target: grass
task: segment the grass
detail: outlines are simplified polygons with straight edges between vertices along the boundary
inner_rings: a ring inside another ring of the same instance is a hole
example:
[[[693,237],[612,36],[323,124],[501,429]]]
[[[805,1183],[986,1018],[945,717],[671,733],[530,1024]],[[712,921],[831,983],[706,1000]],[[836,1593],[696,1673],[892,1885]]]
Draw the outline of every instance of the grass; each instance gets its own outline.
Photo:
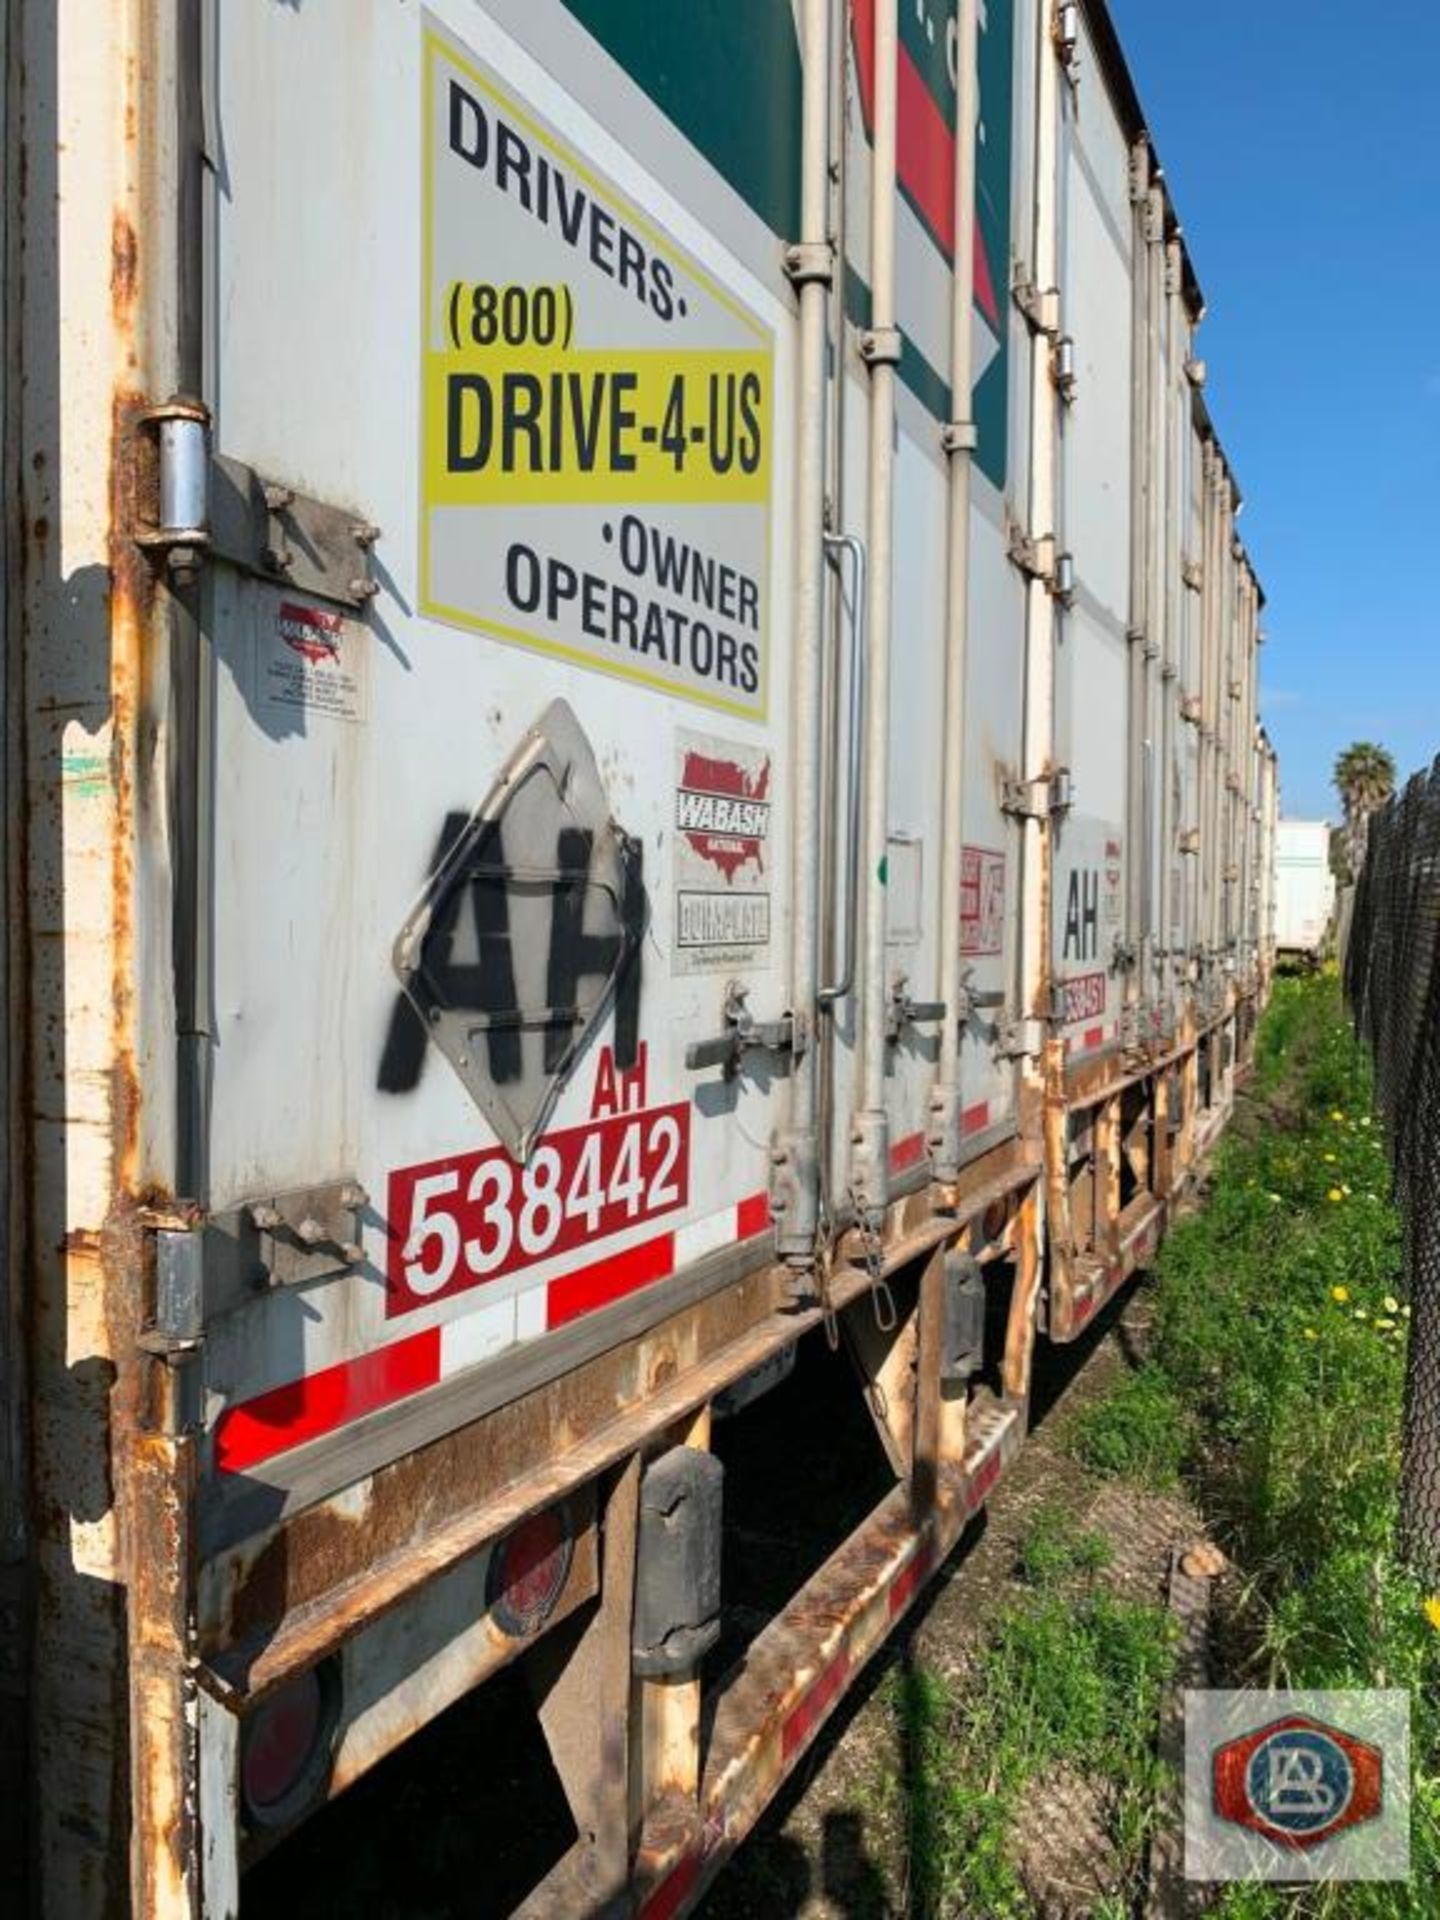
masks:
[[[1126,1375],[1111,1395],[1082,1409],[1071,1422],[1066,1440],[1077,1458],[1098,1473],[1131,1479],[1149,1488],[1164,1490],[1177,1486],[1192,1439],[1191,1423],[1169,1377],[1159,1368],[1143,1366]]]
[[[1109,1541],[1099,1530],[1077,1528],[1072,1515],[1061,1506],[1048,1504],[1037,1509],[1017,1549],[1017,1571],[1028,1586],[1043,1589],[1054,1588],[1073,1575],[1094,1575],[1105,1569],[1113,1558]]]
[[[1139,1871],[1156,1794],[1154,1735],[1161,1694],[1173,1664],[1173,1630],[1164,1608],[1117,1598],[1095,1584],[1109,1557],[1108,1543],[1097,1533],[1079,1528],[1059,1509],[1046,1507],[1036,1514],[1018,1550],[1019,1571],[1032,1591],[1001,1613],[964,1688],[954,1689],[927,1667],[905,1663],[888,1681],[902,1756],[901,1775],[887,1783],[905,1829],[908,1876],[905,1910],[917,1920],[945,1914],[984,1915],[989,1920],[1022,1920],[1034,1911],[1015,1859],[1015,1832],[1023,1807],[1063,1775],[1105,1780],[1104,1816],[1109,1838],[1127,1876]]]
[[[1077,1423],[1072,1444],[1090,1467],[1152,1484],[1183,1471],[1242,1576],[1229,1684],[1296,1687],[1400,1686],[1411,1691],[1417,1771],[1410,1886],[1234,1887],[1218,1905],[1226,1920],[1272,1920],[1272,1916],[1355,1916],[1355,1920],[1431,1920],[1440,1910],[1440,1635],[1425,1613],[1426,1595],[1396,1554],[1401,1420],[1408,1314],[1401,1283],[1400,1235],[1366,1062],[1349,1031],[1333,977],[1280,981],[1259,1037],[1254,1102],[1220,1148],[1206,1205],[1174,1230],[1158,1256],[1155,1343],[1145,1365]]]

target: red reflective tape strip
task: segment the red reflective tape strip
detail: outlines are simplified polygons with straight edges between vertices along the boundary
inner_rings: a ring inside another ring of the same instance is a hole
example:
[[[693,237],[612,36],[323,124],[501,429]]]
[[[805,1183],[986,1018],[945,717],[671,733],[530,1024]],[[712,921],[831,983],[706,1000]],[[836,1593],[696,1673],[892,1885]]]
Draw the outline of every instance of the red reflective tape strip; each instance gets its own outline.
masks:
[[[977,1506],[984,1501],[1000,1476],[1003,1458],[1001,1443],[997,1441],[993,1449],[976,1469],[972,1479],[970,1498]]]
[[[358,1359],[326,1368],[224,1410],[215,1429],[215,1461],[217,1472],[243,1472],[261,1462],[438,1383],[441,1376],[441,1335],[437,1327],[381,1348]]]
[[[891,1584],[888,1597],[888,1617],[893,1621],[904,1611],[934,1568],[934,1548],[927,1542],[922,1542],[910,1559]]]
[[[672,1920],[697,1884],[701,1866],[701,1855],[697,1851],[686,1855],[646,1898],[639,1909],[640,1920]]]
[[[989,1102],[980,1102],[966,1109],[962,1116],[962,1135],[967,1136],[983,1130],[989,1124],[990,1116]]]
[[[1097,1049],[1103,1045],[1105,1037],[1105,1030],[1103,1026],[1097,1026],[1086,1030],[1082,1043],[1084,1050],[1092,1050]]]
[[[903,1172],[921,1163],[926,1156],[927,1140],[923,1131],[904,1138],[893,1145],[890,1151],[890,1164],[892,1172]]]
[[[738,1203],[736,1211],[736,1226],[737,1238],[741,1240],[757,1236],[765,1232],[770,1227],[770,1213],[768,1193],[757,1193],[744,1199]]]
[[[668,1232],[613,1256],[550,1281],[547,1290],[547,1330],[555,1328],[673,1273],[675,1265],[675,1235]]]
[[[806,1743],[833,1703],[843,1691],[850,1675],[851,1665],[850,1651],[844,1647],[810,1685],[784,1721],[782,1731],[782,1753],[786,1763]]]

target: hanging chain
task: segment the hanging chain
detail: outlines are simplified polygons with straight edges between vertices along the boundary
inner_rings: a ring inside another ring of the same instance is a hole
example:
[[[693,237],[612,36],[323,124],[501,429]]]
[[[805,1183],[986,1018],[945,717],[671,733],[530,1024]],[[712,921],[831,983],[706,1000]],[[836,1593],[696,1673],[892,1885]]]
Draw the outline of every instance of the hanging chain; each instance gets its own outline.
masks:
[[[849,1196],[861,1241],[864,1269],[870,1282],[870,1294],[877,1327],[881,1333],[892,1333],[898,1324],[898,1313],[892,1292],[884,1275],[884,1244],[876,1218],[852,1187]]]

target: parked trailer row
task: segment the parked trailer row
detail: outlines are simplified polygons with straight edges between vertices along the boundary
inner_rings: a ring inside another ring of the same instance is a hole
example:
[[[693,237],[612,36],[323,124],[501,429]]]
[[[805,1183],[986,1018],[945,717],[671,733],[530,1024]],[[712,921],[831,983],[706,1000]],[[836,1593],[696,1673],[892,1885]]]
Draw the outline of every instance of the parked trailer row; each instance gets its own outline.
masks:
[[[501,0],[221,8],[214,0],[7,9],[4,375],[8,1186],[0,1482],[0,1718],[5,1843],[44,1914],[234,1915],[249,1867],[442,1710],[504,1667],[521,1666],[579,1833],[526,1910],[676,1915],[695,1900],[976,1512],[1024,1437],[1035,1336],[1072,1341],[1152,1250],[1230,1105],[1270,975],[1276,764],[1256,714],[1261,592],[1236,526],[1241,495],[1205,407],[1199,284],[1102,0],[760,0],[740,10]],[[823,1328],[844,1337],[893,1471],[893,1491],[717,1673],[723,1492],[710,1423],[749,1409]]]

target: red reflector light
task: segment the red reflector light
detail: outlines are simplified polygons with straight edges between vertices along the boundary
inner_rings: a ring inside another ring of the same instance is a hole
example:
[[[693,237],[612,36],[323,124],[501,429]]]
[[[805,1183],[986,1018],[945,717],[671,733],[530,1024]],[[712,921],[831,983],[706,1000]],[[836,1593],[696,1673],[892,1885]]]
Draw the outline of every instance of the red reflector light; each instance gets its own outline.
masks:
[[[331,1667],[310,1670],[263,1701],[247,1719],[242,1734],[240,1771],[243,1806],[252,1824],[268,1828],[283,1827],[299,1817],[323,1789],[329,1774],[334,1730],[338,1719],[339,1687]]]
[[[573,1556],[573,1541],[568,1512],[562,1504],[526,1518],[501,1540],[494,1551],[487,1578],[487,1596],[495,1624],[510,1637],[520,1638],[535,1633],[550,1615],[564,1587]]]

